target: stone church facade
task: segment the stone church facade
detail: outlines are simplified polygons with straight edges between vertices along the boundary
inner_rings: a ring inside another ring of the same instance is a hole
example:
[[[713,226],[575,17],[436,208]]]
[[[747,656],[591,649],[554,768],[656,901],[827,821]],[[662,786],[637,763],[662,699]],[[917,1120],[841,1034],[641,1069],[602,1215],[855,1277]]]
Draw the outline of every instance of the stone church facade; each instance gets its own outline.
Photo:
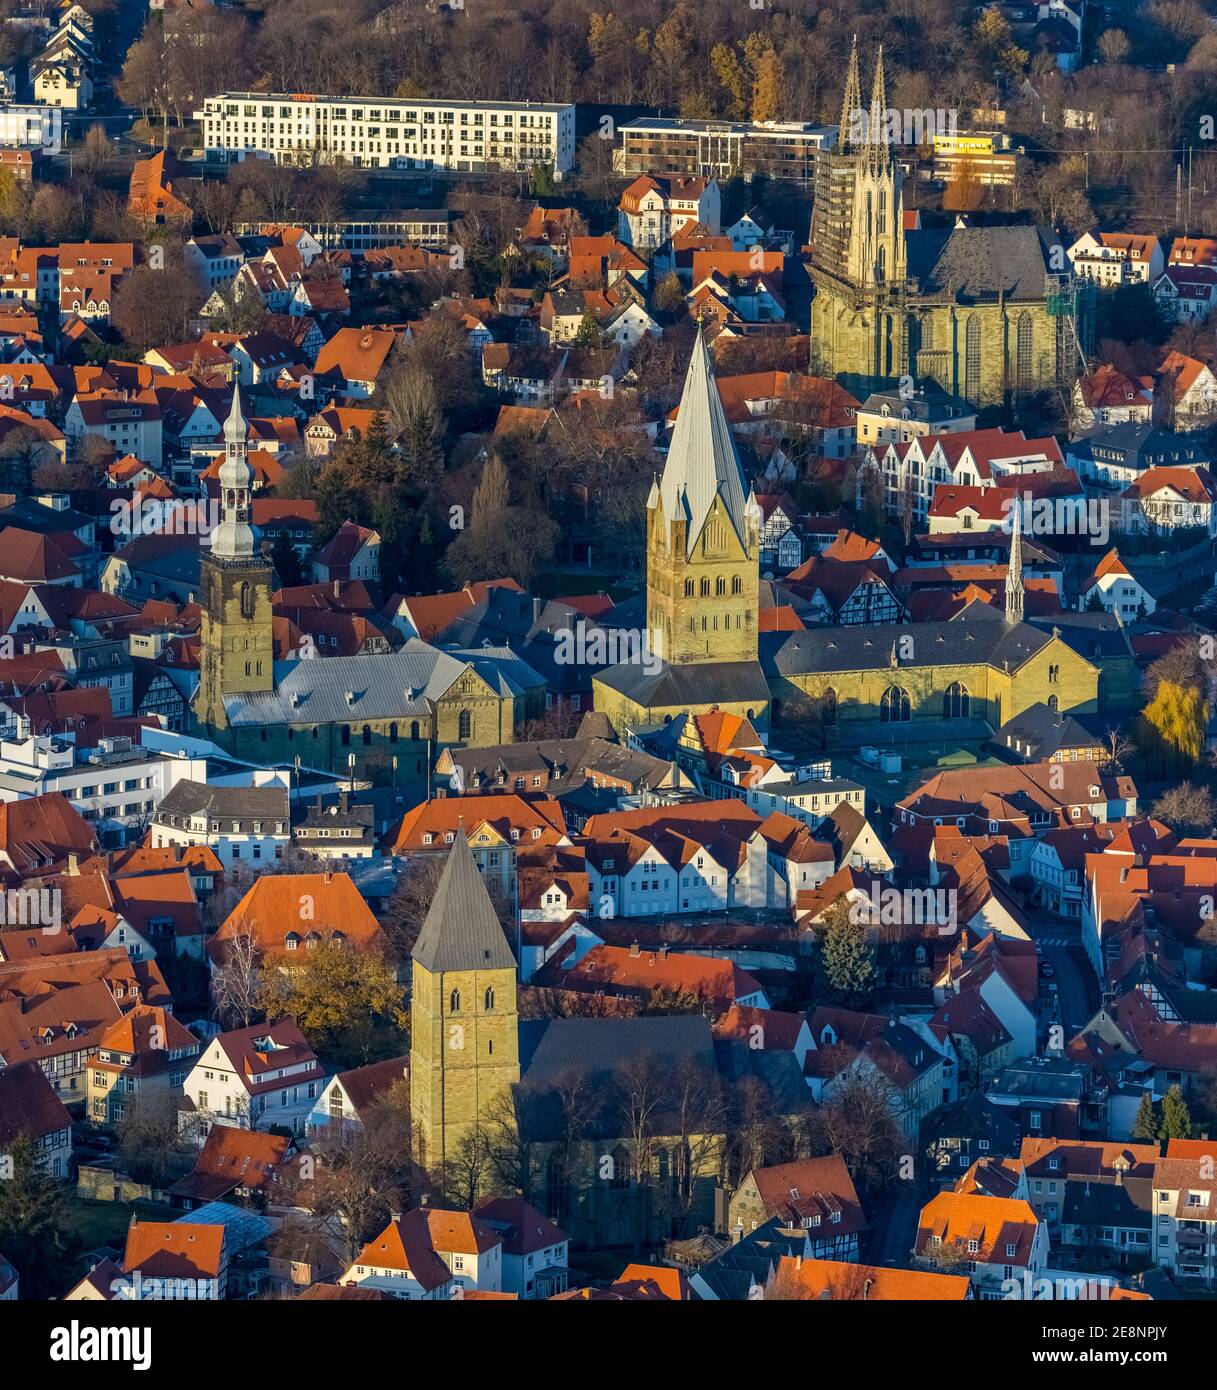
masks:
[[[818,167],[811,235],[811,275],[816,293],[812,304],[810,370],[817,375],[839,378],[856,393],[904,378],[934,380],[945,390],[981,406],[1017,402],[1073,381],[1090,335],[1089,301],[1073,281],[1062,242],[1049,230],[1029,226],[965,227],[905,230],[901,166],[889,138],[882,50],[876,63],[869,118],[859,123],[852,115],[862,109],[856,48],[851,56],[841,117],[841,143]]]

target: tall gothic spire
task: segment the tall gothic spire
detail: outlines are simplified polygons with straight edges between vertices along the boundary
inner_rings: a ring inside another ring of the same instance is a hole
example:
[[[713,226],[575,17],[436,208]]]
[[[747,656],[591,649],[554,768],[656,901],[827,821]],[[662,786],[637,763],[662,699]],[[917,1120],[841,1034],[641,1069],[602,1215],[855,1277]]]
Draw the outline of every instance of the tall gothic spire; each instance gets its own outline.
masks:
[[[1021,540],[1021,501],[1016,493],[1013,503],[1013,523],[1005,589],[1005,622],[1012,625],[1023,622],[1024,617],[1024,589],[1022,573]]]
[[[875,64],[868,124],[867,155],[872,166],[885,168],[890,158],[888,139],[889,134],[887,119],[886,88],[882,45],[880,44]]]
[[[838,151],[844,152],[854,145],[849,137],[858,113],[863,110],[862,105],[856,35],[853,36],[842,105],[837,144]]]
[[[717,496],[722,498],[722,505],[745,545],[749,489],[735,447],[712,369],[700,323],[659,488],[665,522],[687,520],[686,551],[691,554]]]

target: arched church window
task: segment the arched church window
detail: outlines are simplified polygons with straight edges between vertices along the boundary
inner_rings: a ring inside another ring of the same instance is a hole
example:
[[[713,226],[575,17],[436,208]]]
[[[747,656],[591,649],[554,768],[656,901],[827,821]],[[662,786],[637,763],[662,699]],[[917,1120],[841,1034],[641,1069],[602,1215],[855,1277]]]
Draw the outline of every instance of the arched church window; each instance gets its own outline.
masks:
[[[891,686],[882,694],[880,706],[880,723],[907,722],[911,719],[911,702],[908,692],[900,686]]]
[[[947,719],[966,718],[970,716],[970,693],[966,686],[958,682],[953,682],[944,693],[943,702],[943,716]]]
[[[971,403],[978,403],[981,387],[981,321],[979,315],[974,313],[968,317],[965,332],[965,357],[964,394]]]
[[[454,989],[450,992],[449,1003],[449,1012],[454,1013],[459,1012],[461,1002],[459,989]]]
[[[684,582],[684,593],[685,597],[690,597],[694,596],[695,586],[693,579],[686,579]]]
[[[458,737],[463,740],[471,737],[472,729],[472,718],[469,710],[465,709],[460,711],[458,722]]]
[[[1024,310],[1018,317],[1016,331],[1016,390],[1021,395],[1030,394],[1033,384],[1033,328],[1031,314]]]

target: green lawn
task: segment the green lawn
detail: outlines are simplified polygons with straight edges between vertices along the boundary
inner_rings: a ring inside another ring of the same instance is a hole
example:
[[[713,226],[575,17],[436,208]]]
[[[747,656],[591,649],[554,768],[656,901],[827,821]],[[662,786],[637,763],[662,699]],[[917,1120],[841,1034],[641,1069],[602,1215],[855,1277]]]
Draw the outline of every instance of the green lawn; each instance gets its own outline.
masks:
[[[65,1229],[80,1240],[82,1250],[87,1251],[102,1246],[109,1246],[122,1250],[125,1244],[126,1234],[132,1214],[151,1220],[173,1220],[179,1214],[167,1204],[149,1202],[125,1203],[84,1201],[73,1196],[66,1203]]]

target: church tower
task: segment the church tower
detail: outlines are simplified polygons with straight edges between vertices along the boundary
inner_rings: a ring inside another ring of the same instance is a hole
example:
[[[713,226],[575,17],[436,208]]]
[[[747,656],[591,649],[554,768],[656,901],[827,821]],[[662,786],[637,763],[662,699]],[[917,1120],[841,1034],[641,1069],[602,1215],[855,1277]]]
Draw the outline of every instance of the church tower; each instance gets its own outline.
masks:
[[[461,1140],[487,1117],[493,1104],[520,1080],[516,962],[462,830],[456,836],[412,955],[410,1094],[414,1141],[419,1161],[434,1172],[457,1156]]]
[[[699,326],[662,477],[653,484],[647,506],[647,624],[650,649],[670,665],[716,662],[756,662],[758,657],[757,616],[759,605],[759,507],[747,483],[713,377],[708,349]]]
[[[811,371],[830,376],[841,374],[872,382],[906,373],[908,352],[902,298],[907,272],[901,168],[892,148],[905,134],[896,127],[900,115],[887,107],[885,71],[881,47],[874,68],[869,110],[862,106],[856,39],[849,60],[836,149],[818,160],[811,232],[811,276],[817,292],[812,307]]]
[[[900,164],[892,153],[892,145],[902,134],[891,125],[899,115],[888,111],[882,47],[879,48],[874,72],[870,109],[856,124],[865,124],[866,140],[855,156],[853,196],[847,275],[852,284],[863,290],[903,282],[906,272],[906,260]]]
[[[271,566],[262,560],[251,519],[252,472],[247,457],[246,424],[241,409],[238,387],[234,386],[232,406],[224,427],[225,455],[219,471],[221,520],[212,533],[210,550],[203,550],[200,561],[202,608],[199,685],[193,709],[200,725],[217,730],[228,727],[223,696],[273,690],[273,640],[271,590]]]

